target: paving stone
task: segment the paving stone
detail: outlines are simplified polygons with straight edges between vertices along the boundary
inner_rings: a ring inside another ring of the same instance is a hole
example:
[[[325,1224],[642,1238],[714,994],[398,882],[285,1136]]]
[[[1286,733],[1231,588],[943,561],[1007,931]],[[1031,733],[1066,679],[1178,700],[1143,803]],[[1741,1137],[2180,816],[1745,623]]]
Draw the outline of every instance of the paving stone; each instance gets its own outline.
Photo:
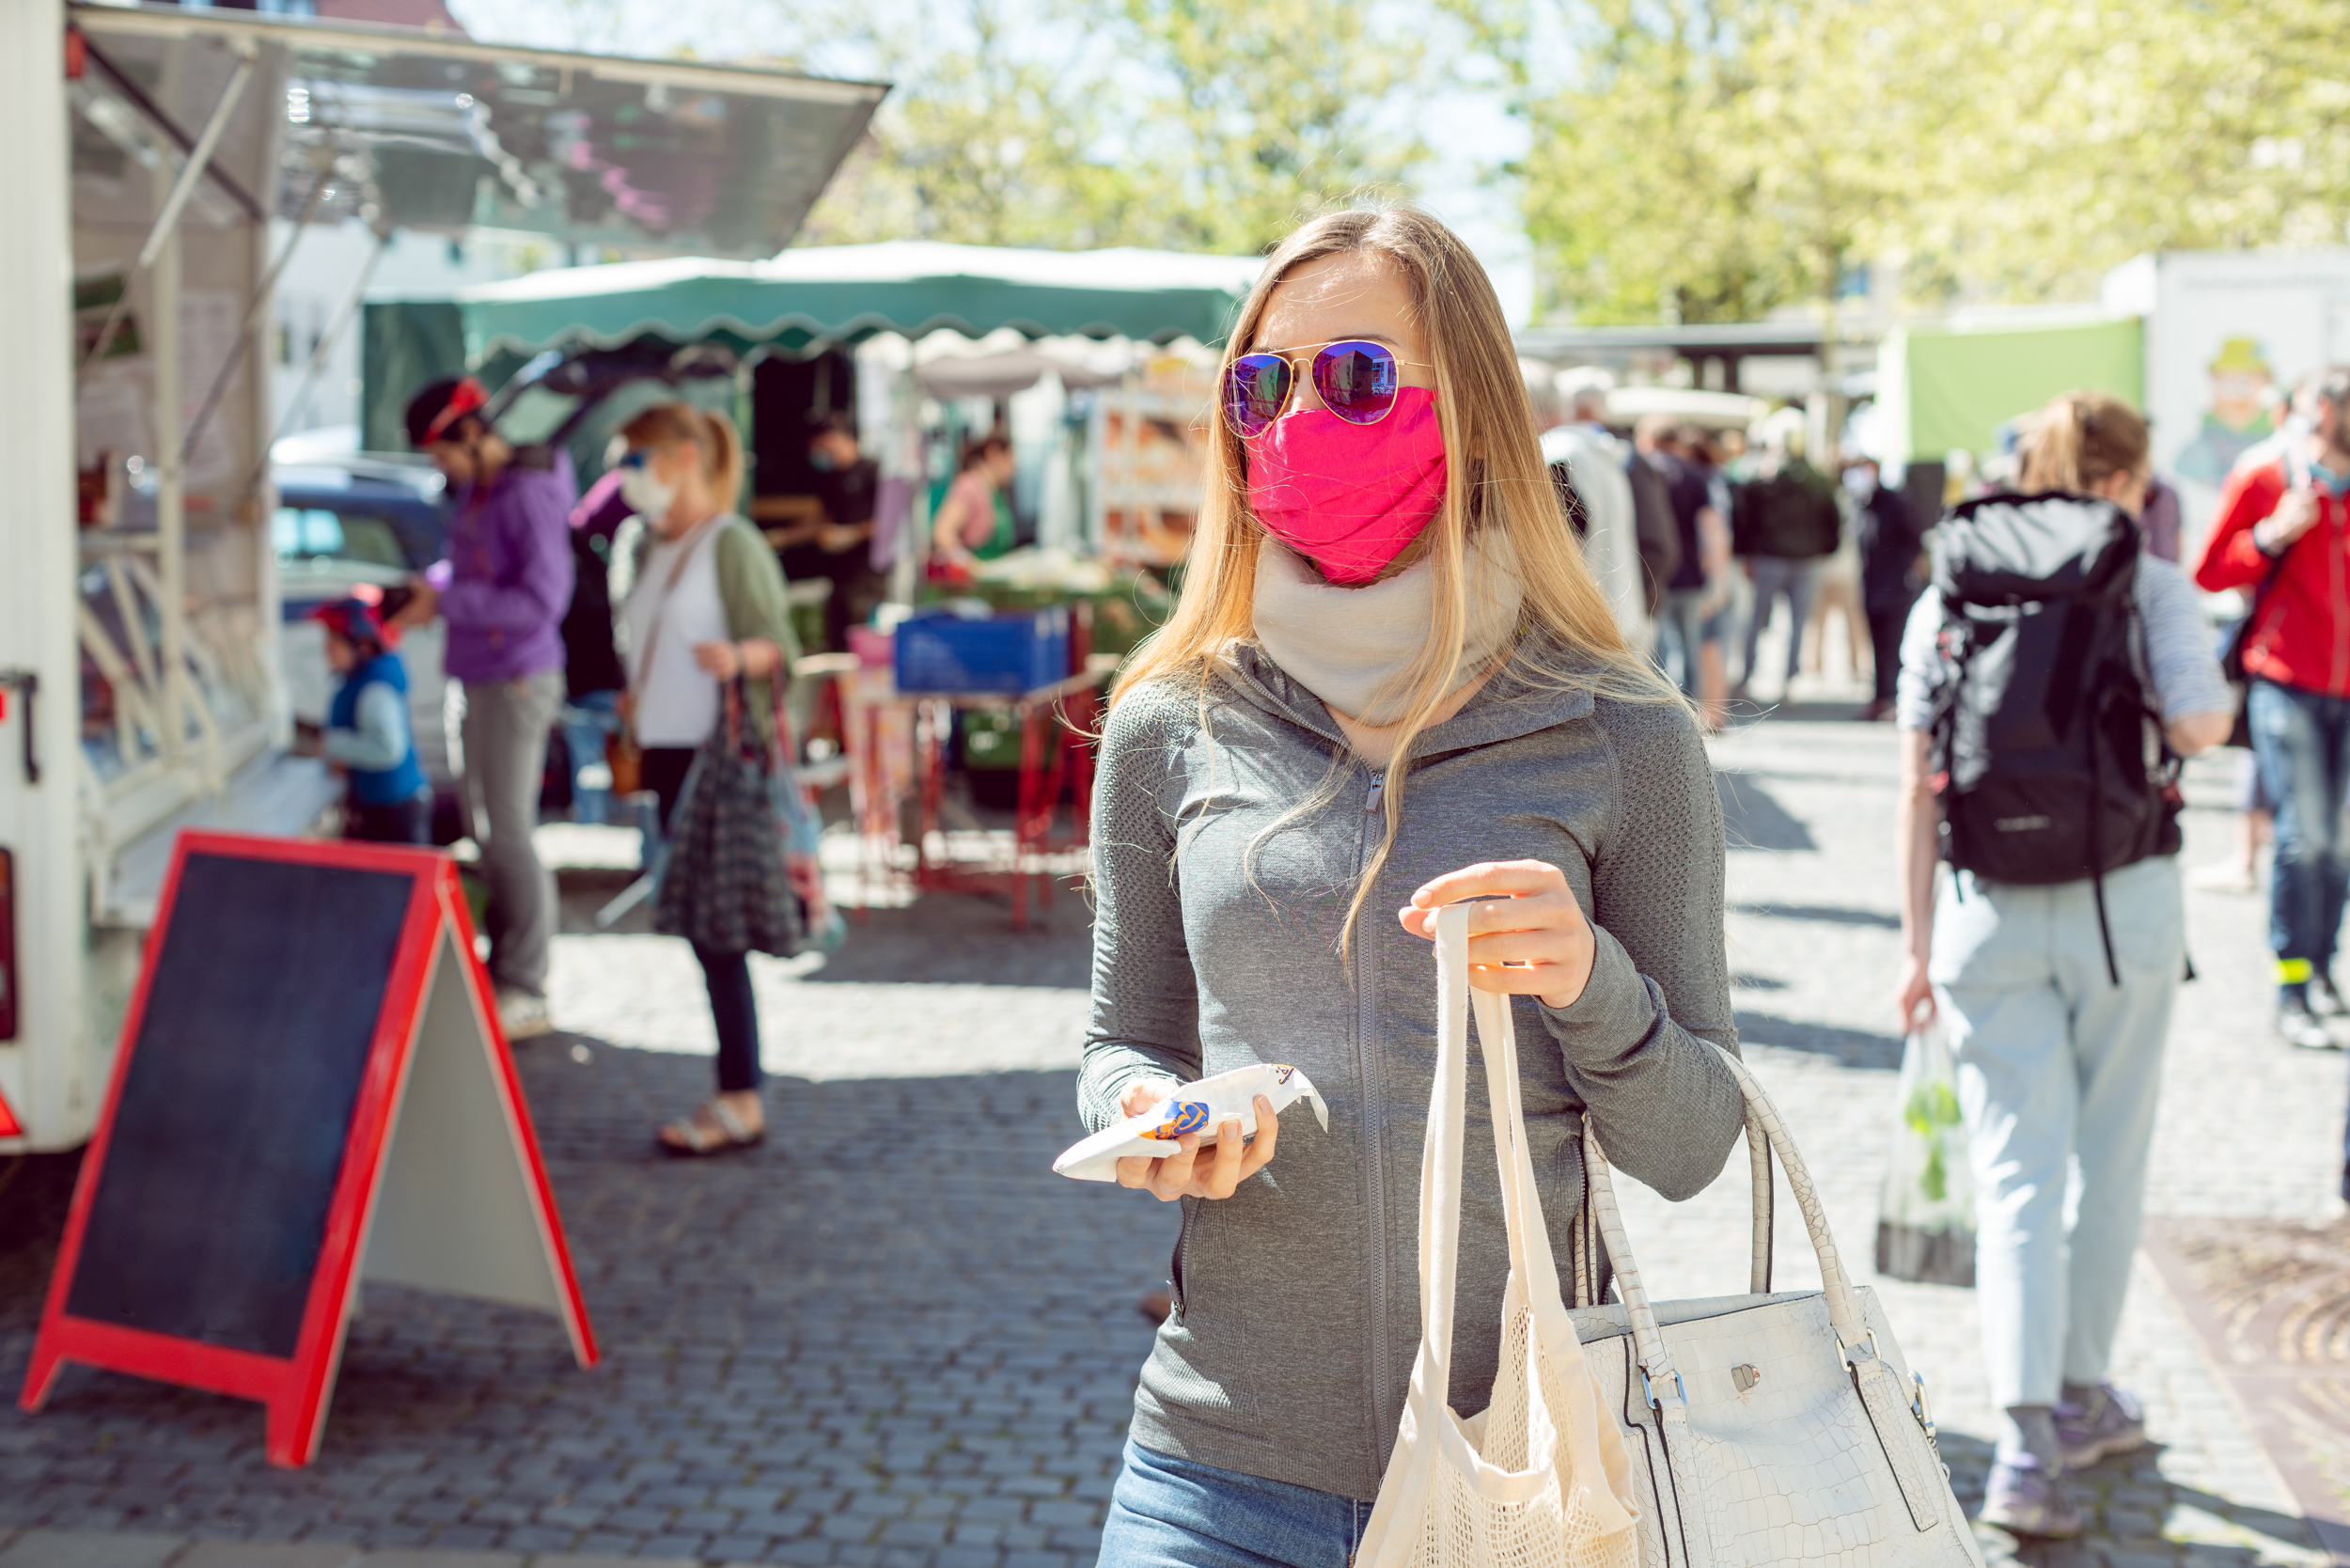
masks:
[[[524,1556],[517,1552],[496,1551],[469,1552],[401,1550],[370,1552],[360,1558],[353,1568],[523,1568]]]
[[[278,1542],[198,1540],[172,1562],[172,1568],[349,1568],[359,1560],[362,1554],[355,1548],[339,1544],[306,1542]]]
[[[586,917],[610,890],[567,885],[555,955],[555,1011],[589,1052],[526,1044],[518,1061],[607,1362],[582,1373],[546,1315],[392,1287],[373,1288],[352,1331],[321,1460],[302,1472],[269,1469],[253,1405],[73,1368],[40,1417],[0,1409],[0,1530],[106,1529],[105,1543],[193,1536],[254,1556],[327,1529],[380,1556],[465,1543],[553,1568],[668,1551],[822,1568],[1089,1568],[1125,1438],[1135,1377],[1152,1340],[1134,1301],[1163,1279],[1175,1215],[1045,1171],[1076,1131],[1071,1099],[1089,964],[1081,902],[1058,900],[1044,929],[1014,935],[1000,903],[941,895],[870,915],[840,951],[819,960],[754,959],[776,1137],[726,1162],[663,1162],[649,1150],[650,1126],[707,1096],[712,1045],[699,973],[684,947],[632,920],[597,934]],[[1901,1046],[1884,1018],[1900,942],[1888,856],[1896,752],[1885,728],[1777,717],[1713,744],[1731,833],[1728,933],[1743,1046],[1801,1141],[1846,1257],[1866,1264]],[[2202,980],[2182,989],[2166,1071],[2148,1198],[2153,1214],[2323,1218],[2334,1213],[2342,1061],[2268,1042],[2260,902],[2190,893],[2189,939]],[[2141,1394],[2160,1449],[2084,1478],[2100,1532],[2081,1547],[2020,1555],[2046,1568],[2317,1568],[2292,1503],[2150,1274],[2140,1273],[2127,1307],[2114,1375]],[[1979,1504],[1993,1427],[1971,1292],[1871,1279],[1910,1363],[1928,1374],[1958,1495]],[[1673,1298],[1739,1288],[1747,1257],[1744,1161],[1685,1205],[1621,1183],[1628,1231],[1653,1294]],[[72,1155],[23,1160],[0,1216],[0,1366],[25,1360],[74,1176]],[[2231,832],[2226,768],[2198,762],[2187,774],[2189,862],[2219,858]],[[891,1151],[885,1137],[948,1104],[1011,1130],[984,1146]],[[1782,1288],[1817,1282],[1799,1222],[1783,1204],[1777,1248]],[[1987,1559],[2019,1560],[2013,1542],[1982,1530]],[[1029,1289],[1004,1288],[1004,1259],[1022,1259]],[[21,1543],[0,1547],[0,1568],[23,1568]]]
[[[180,1536],[34,1529],[23,1532],[0,1532],[8,1544],[0,1552],[0,1568],[159,1568],[185,1544]]]

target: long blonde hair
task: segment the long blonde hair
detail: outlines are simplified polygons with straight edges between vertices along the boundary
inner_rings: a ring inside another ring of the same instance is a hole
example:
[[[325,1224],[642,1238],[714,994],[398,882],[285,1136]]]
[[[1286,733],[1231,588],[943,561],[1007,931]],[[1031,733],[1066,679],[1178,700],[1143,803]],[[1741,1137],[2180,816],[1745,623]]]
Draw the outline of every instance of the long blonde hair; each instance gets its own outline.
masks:
[[[621,436],[634,447],[679,442],[695,445],[700,452],[700,473],[713,502],[724,510],[739,506],[744,465],[742,442],[733,423],[723,412],[701,409],[679,400],[650,405],[620,426]]]
[[[1435,619],[1424,651],[1398,680],[1404,712],[1386,775],[1385,837],[1358,883],[1347,917],[1349,930],[1382,869],[1399,830],[1407,759],[1431,715],[1457,684],[1455,666],[1469,621],[1465,548],[1471,536],[1497,532],[1508,541],[1523,593],[1521,636],[1512,660],[1519,672],[1545,684],[1660,704],[1682,700],[1650,662],[1628,647],[1567,523],[1541,449],[1521,370],[1501,307],[1484,270],[1460,238],[1437,219],[1411,208],[1389,206],[1330,212],[1308,222],[1274,251],[1235,321],[1218,374],[1252,345],[1276,287],[1299,265],[1341,253],[1369,252],[1398,271],[1428,343],[1449,479],[1441,510],[1421,539],[1434,575]],[[1131,658],[1111,690],[1112,704],[1153,681],[1178,681],[1206,691],[1214,664],[1233,643],[1252,637],[1255,570],[1264,530],[1247,506],[1246,448],[1228,422],[1213,414],[1204,494],[1177,608],[1163,628]]]

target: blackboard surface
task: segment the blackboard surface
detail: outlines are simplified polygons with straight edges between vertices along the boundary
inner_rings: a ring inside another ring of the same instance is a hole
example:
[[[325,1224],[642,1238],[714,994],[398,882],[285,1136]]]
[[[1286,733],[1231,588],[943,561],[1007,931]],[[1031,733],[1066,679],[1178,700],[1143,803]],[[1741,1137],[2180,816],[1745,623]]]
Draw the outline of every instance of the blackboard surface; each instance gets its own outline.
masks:
[[[293,1355],[371,1043],[416,879],[412,875],[195,853],[184,861],[116,1114],[66,1310],[76,1317],[275,1356]]]

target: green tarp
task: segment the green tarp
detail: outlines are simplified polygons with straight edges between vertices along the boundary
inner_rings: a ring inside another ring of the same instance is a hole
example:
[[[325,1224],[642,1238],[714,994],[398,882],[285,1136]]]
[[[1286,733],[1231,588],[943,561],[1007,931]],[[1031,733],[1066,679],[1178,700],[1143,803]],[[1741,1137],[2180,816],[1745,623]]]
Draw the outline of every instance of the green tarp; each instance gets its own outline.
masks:
[[[2144,403],[2143,322],[2130,319],[1980,331],[1901,327],[1888,334],[1880,350],[1879,381],[1898,451],[1887,455],[1901,461],[1936,461],[1954,448],[1981,457],[1997,450],[1998,427],[2037,409],[2060,393],[2076,389],[2105,390],[2141,407]]]
[[[649,333],[684,342],[718,336],[796,348],[814,342],[845,342],[887,330],[916,337],[944,327],[976,337],[1007,326],[1028,336],[1119,337],[1160,342],[1186,337],[1218,342],[1261,265],[1260,259],[1127,249],[1067,253],[895,241],[880,244],[794,249],[764,261],[664,260],[549,272],[464,290],[457,296],[468,355],[477,359],[499,345],[536,349],[565,342],[615,345]]]
[[[975,338],[1007,327],[1031,337],[1077,336],[1167,342],[1183,337],[1220,342],[1261,267],[1261,258],[1204,256],[1137,249],[1055,252],[894,241],[878,244],[803,248],[754,262],[682,259],[553,270],[461,291],[452,298],[374,301],[366,306],[363,384],[365,439],[370,448],[398,449],[400,411],[407,391],[431,378],[470,368],[490,373],[548,347],[616,347],[650,337],[681,344],[715,340],[741,353],[758,346],[795,353],[893,331],[914,338],[946,328]]]

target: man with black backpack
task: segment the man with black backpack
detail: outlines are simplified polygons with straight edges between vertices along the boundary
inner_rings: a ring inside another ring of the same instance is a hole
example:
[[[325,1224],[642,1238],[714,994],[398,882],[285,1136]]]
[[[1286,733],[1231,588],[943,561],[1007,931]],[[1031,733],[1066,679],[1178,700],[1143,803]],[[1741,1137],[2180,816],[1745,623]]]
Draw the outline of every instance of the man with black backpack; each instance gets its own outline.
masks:
[[[2170,1011],[2186,960],[2174,761],[2225,738],[2232,707],[2191,588],[2174,565],[2144,554],[2136,517],[2148,480],[2146,423],[2133,409],[2103,394],[2073,393],[2043,411],[2028,437],[2021,489],[1960,505],[1937,529],[1933,587],[1913,610],[1902,646],[1896,717],[1905,734],[1898,844],[1906,956],[1897,997],[1904,1031],[1939,1012],[1948,1027],[1977,1197],[1976,1281],[1989,1383],[2004,1418],[1982,1517],[2022,1534],[2064,1538],[2084,1529],[2059,1478],[2148,1441],[2137,1402],[2106,1380],[2136,1250]]]
[[[2232,655],[2248,681],[2246,716],[2265,794],[2276,804],[2270,933],[2278,983],[2277,1030],[2290,1043],[2313,1049],[2337,1046],[2321,1018],[2350,1013],[2329,972],[2350,889],[2350,831],[2343,823],[2344,795],[2350,792],[2350,436],[2344,432],[2345,407],[2350,407],[2350,368],[2334,368],[2313,377],[2302,387],[2295,412],[2308,429],[2267,462],[2248,459],[2229,476],[2195,577],[2206,591],[2247,590],[2254,600]],[[2344,1197],[2350,1200],[2350,1148],[2345,1149]]]

